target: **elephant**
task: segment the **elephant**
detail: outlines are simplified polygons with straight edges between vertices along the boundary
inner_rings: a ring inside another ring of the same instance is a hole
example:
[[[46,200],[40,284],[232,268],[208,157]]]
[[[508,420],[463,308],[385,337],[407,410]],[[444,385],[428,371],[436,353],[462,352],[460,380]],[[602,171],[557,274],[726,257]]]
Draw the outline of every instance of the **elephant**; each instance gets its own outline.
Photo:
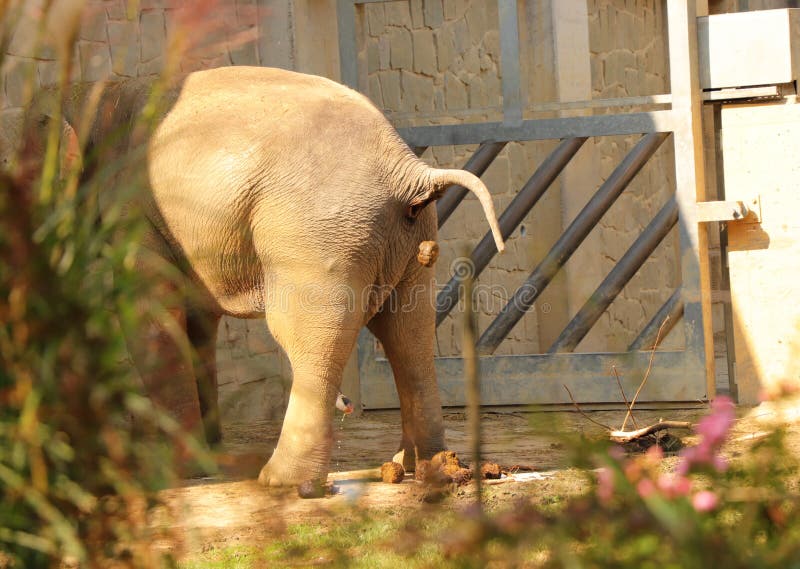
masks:
[[[146,139],[134,129],[110,143],[112,129],[126,123],[152,102],[147,82],[131,81],[107,85],[88,131],[88,144],[97,148],[94,167],[123,156],[130,160],[108,183],[115,188],[138,178],[142,186],[133,198],[147,221],[140,264],[143,275],[161,279],[160,264],[178,268],[181,280],[164,282],[162,295],[172,319],[187,336],[198,357],[187,364],[169,324],[152,319],[127,334],[132,358],[140,371],[149,398],[175,416],[183,426],[214,444],[221,441],[215,359],[217,325],[221,317],[262,318],[290,361],[293,379],[282,429],[274,452],[261,470],[258,481],[267,486],[291,485],[327,477],[332,449],[332,420],[345,365],[364,325],[381,341],[394,374],[401,407],[401,449],[410,460],[428,458],[445,448],[442,414],[434,367],[435,310],[431,298],[433,278],[431,245],[421,252],[420,245],[437,239],[436,201],[453,183],[466,187],[479,199],[500,252],[504,246],[489,191],[479,179],[467,171],[432,168],[419,159],[368,97],[328,79],[285,70],[260,67],[226,67],[189,73],[167,90],[154,132]],[[66,101],[64,116],[80,133],[78,105]]]

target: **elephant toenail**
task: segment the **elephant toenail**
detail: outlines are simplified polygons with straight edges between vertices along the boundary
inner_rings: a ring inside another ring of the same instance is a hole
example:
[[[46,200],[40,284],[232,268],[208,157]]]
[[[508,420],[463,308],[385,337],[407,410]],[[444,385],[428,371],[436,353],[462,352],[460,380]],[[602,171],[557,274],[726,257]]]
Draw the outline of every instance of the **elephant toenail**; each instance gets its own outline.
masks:
[[[439,255],[439,245],[434,241],[424,241],[420,243],[417,258],[418,262],[423,266],[430,267],[435,263]]]

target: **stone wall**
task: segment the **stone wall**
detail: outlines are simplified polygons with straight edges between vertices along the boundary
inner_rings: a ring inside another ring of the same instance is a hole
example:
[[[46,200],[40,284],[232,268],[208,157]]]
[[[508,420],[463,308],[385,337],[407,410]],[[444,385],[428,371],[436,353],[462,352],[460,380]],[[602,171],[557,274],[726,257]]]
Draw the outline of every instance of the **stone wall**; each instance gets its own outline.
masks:
[[[83,17],[73,53],[72,79],[85,81],[154,75],[165,69],[182,72],[225,65],[272,65],[339,78],[335,0],[138,0],[86,0],[84,12],[76,11],[82,2],[63,0],[56,2],[56,17],[43,28],[45,37],[58,44],[73,17]],[[357,27],[362,88],[397,126],[495,120],[501,119],[500,55],[497,7],[491,0],[403,0],[384,4],[367,4],[360,10]],[[669,90],[664,19],[661,0],[586,0],[589,62],[585,70],[561,63],[560,43],[571,41],[552,19],[565,0],[526,0],[519,3],[522,81],[529,105],[574,97],[565,87],[564,69],[586,77],[585,99],[664,93]],[[672,190],[672,149],[669,140],[638,176],[497,352],[501,354],[526,354],[543,352],[657,211]],[[508,241],[508,252],[494,259],[481,277],[480,327],[484,329],[600,184],[633,145],[637,137],[608,137],[587,143],[570,166]],[[224,319],[220,326],[218,351],[223,408],[229,421],[278,417],[283,413],[290,383],[290,366],[260,320]],[[675,233],[668,237],[582,343],[578,351],[622,350],[680,281]],[[4,58],[2,107],[17,106],[24,101],[32,85],[52,85],[58,79],[58,49],[36,50],[38,1],[20,3],[23,14]],[[556,144],[552,142],[509,143],[483,177],[501,211]],[[442,256],[436,271],[441,284],[449,280],[451,261],[471,250],[486,231],[486,224],[476,199],[468,197],[441,231]],[[462,166],[475,146],[429,148],[422,159],[439,166]],[[452,316],[439,328],[437,346],[440,356],[461,353],[459,322]],[[762,0],[710,0],[710,12],[786,7],[797,3]],[[679,326],[669,339],[674,347],[682,342]],[[558,116],[527,109],[527,117]],[[722,320],[717,310],[714,324],[719,334]],[[588,171],[591,183],[582,182]]]
[[[367,93],[398,126],[496,120],[502,117],[497,6],[480,0],[412,0],[408,3],[368,4],[364,9],[361,61],[366,61]],[[673,191],[672,154],[669,142],[638,176],[584,244],[592,253],[595,271],[586,272],[586,255],[576,254],[496,353],[501,354],[543,353]],[[662,93],[669,91],[664,18],[659,0],[624,2],[616,0],[589,0],[588,5],[592,92],[585,97],[603,98]],[[566,203],[557,183],[508,240],[508,253],[494,258],[478,281],[487,292],[480,296],[479,328],[486,327],[596,189],[631,148],[638,137],[607,137],[588,144],[580,153],[594,154],[599,165],[591,188],[574,203]],[[582,343],[578,351],[623,351],[680,281],[675,234],[669,236]],[[522,63],[528,104],[557,101],[550,3],[532,0],[522,5]],[[505,208],[555,143],[510,143],[483,176],[500,209]],[[477,200],[469,196],[445,224],[439,237],[443,253],[436,269],[439,283],[450,278],[452,261],[474,247],[487,230]],[[463,166],[474,146],[429,148],[422,159],[441,167]],[[460,319],[454,313],[438,329],[439,355],[460,354]]]

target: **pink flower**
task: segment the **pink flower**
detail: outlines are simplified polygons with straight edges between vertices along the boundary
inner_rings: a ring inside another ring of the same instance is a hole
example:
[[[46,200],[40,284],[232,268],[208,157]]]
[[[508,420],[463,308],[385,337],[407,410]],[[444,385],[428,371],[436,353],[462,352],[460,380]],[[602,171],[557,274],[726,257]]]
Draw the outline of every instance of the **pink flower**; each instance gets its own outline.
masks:
[[[602,467],[597,470],[597,482],[598,480],[597,496],[602,503],[607,503],[611,501],[614,493],[614,473],[609,467]]]
[[[637,491],[642,499],[646,499],[651,496],[655,493],[657,489],[655,484],[650,478],[644,478],[638,482],[637,486]]]
[[[659,478],[657,483],[658,487],[665,496],[670,499],[688,495],[690,493],[692,484],[691,480],[681,475],[673,474],[662,474]]]
[[[735,420],[735,412],[733,400],[725,396],[721,396],[712,401],[711,405],[712,413],[702,418],[697,426],[697,431],[703,438],[704,442],[712,446],[720,446],[724,441],[727,434]]]
[[[676,469],[677,474],[683,476],[697,466],[710,466],[721,473],[727,469],[727,461],[718,454],[735,420],[734,404],[730,398],[721,395],[711,403],[712,412],[701,419],[697,426],[696,430],[701,437],[699,444],[694,447],[688,448],[681,452],[682,459]]]
[[[698,492],[692,496],[692,505],[697,512],[706,513],[715,509],[718,504],[718,498],[716,494],[708,490],[704,490]]]

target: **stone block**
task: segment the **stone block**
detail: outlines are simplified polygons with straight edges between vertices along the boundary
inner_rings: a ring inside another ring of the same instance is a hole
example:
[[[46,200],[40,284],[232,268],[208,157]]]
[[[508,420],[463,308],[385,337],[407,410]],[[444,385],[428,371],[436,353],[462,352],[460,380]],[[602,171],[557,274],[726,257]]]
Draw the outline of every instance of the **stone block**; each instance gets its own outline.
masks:
[[[394,1],[385,3],[386,25],[407,28],[411,28],[411,16],[408,1]]]
[[[253,326],[248,328],[247,337],[247,349],[250,356],[266,354],[276,354],[278,350],[278,345],[269,333],[265,324],[259,320],[260,327]]]
[[[382,68],[380,58],[380,45],[378,39],[373,38],[369,38],[366,43],[367,69],[368,74],[371,75]]]
[[[140,62],[147,62],[161,57],[164,52],[166,35],[166,26],[163,11],[143,12],[140,17]]]
[[[228,343],[232,343],[245,340],[247,332],[247,320],[230,317],[224,317],[221,324],[224,328],[224,338]]]
[[[57,61],[39,61],[37,65],[38,81],[40,86],[45,87],[52,87],[57,85],[59,81],[59,76],[61,72],[61,63]]]
[[[138,26],[136,21],[112,21],[108,22],[107,30],[111,54],[112,66],[112,70],[116,75],[128,77],[135,77],[138,71],[139,51],[139,46],[137,42],[138,32]]]
[[[378,40],[379,64],[379,69],[384,70],[390,68],[390,41],[388,35],[382,35]]]
[[[479,76],[471,76],[467,82],[468,92],[469,108],[476,109],[484,109],[489,106],[489,98],[485,83]]]
[[[445,76],[445,101],[447,109],[451,111],[467,109],[468,105],[468,100],[466,87],[453,73],[447,72]]]
[[[464,54],[463,61],[462,70],[469,75],[476,75],[480,73],[479,50],[475,45]]]
[[[368,90],[367,94],[368,96],[378,108],[383,109],[384,107],[383,97],[379,79],[377,75],[371,75],[368,79]]]
[[[287,398],[279,377],[265,380],[220,390],[220,410],[223,422],[248,422],[268,420],[279,420],[283,416],[287,402]]]
[[[463,55],[469,48],[471,44],[468,26],[465,20],[462,19],[455,22],[453,26],[453,33],[455,52],[456,55]]]
[[[411,15],[411,20],[412,28],[417,29],[421,28],[425,25],[424,21],[423,4],[423,0],[410,0],[409,4]]]
[[[603,60],[599,55],[593,55],[590,57],[591,79],[592,88],[593,92],[598,92],[602,90],[604,85]]]
[[[433,31],[426,29],[413,30],[412,38],[413,44],[413,57],[414,61],[413,66],[414,71],[428,75],[433,75],[437,72],[436,49]]]
[[[79,39],[95,42],[105,42],[108,40],[106,32],[106,27],[108,19],[106,10],[100,5],[95,4],[87,6],[84,12],[79,32]]]
[[[471,45],[476,45],[480,43],[487,28],[490,25],[487,19],[486,6],[489,3],[481,2],[472,2],[469,6],[466,12],[465,17],[469,33],[469,40]]]
[[[129,17],[127,9],[127,0],[106,0],[104,4],[108,20],[114,21],[125,20]]]
[[[391,111],[399,111],[401,106],[401,96],[400,75],[398,71],[390,71],[382,71],[378,73],[381,90],[383,96],[384,108]]]
[[[432,78],[418,75],[405,71],[401,71],[401,82],[403,94],[403,100],[410,106],[405,110],[424,112],[430,112],[434,110],[433,96],[434,91]]]
[[[103,80],[109,77],[112,71],[110,54],[107,44],[80,41],[78,44],[79,52],[81,75],[82,80],[91,82]]]
[[[7,47],[7,54],[23,57],[35,57],[37,50],[36,40],[38,36],[38,31],[39,23],[33,18],[26,15],[22,15],[11,28],[13,31],[10,42]]]
[[[459,17],[458,2],[457,0],[443,0],[443,16],[445,20],[453,20]]]
[[[1,77],[4,90],[3,97],[3,107],[17,107],[23,105],[24,102],[29,99],[38,80],[34,67],[35,63],[30,59],[7,55],[5,58]]]
[[[453,146],[448,145],[446,146],[438,146],[432,147],[432,152],[434,160],[434,164],[438,167],[443,168],[451,168],[455,166]]]
[[[403,28],[392,28],[389,33],[390,51],[390,65],[392,69],[413,69],[413,51],[410,31]]]
[[[367,4],[365,8],[366,11],[369,34],[374,37],[378,37],[384,34],[386,23],[386,17],[384,4],[380,3],[376,3],[372,4]]]
[[[259,65],[258,44],[254,41],[249,41],[238,45],[234,45],[229,48],[229,53],[230,59],[233,65],[246,65],[255,66]]]
[[[423,4],[423,8],[425,25],[431,28],[439,28],[443,23],[444,17],[442,0],[424,0]]]
[[[434,36],[437,53],[438,69],[441,73],[451,67],[455,57],[455,51],[454,28],[450,25],[446,25],[434,32]]]

